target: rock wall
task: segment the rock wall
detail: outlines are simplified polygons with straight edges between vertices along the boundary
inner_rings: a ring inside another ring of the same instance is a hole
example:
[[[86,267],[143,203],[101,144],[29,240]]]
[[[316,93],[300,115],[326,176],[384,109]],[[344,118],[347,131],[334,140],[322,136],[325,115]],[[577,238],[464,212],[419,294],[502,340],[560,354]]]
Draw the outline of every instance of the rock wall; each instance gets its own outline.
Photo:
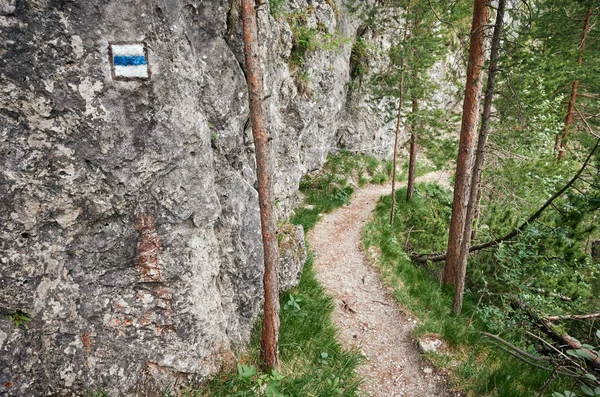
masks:
[[[217,370],[236,347],[245,343],[261,306],[262,258],[252,137],[249,127],[238,2],[226,0],[85,0],[0,0],[0,396],[80,395],[100,387],[110,395],[158,396],[166,385],[195,383]],[[308,171],[318,168],[340,143],[351,149],[378,147],[374,154],[388,155],[390,136],[380,116],[368,110],[353,111],[347,106],[350,50],[360,21],[340,4],[335,10],[329,0],[290,0],[289,10],[308,9],[309,23],[350,38],[335,49],[317,51],[306,56],[309,95],[300,91],[288,61],[293,44],[291,26],[270,16],[267,3],[257,6],[265,76],[265,101],[278,171],[275,184],[279,215],[283,220],[297,201],[298,181]],[[144,48],[150,79],[119,80],[115,54],[109,51],[110,43],[139,42]],[[288,288],[297,278],[301,254],[290,253],[281,279]],[[289,236],[286,247],[301,246],[302,233],[292,232]]]

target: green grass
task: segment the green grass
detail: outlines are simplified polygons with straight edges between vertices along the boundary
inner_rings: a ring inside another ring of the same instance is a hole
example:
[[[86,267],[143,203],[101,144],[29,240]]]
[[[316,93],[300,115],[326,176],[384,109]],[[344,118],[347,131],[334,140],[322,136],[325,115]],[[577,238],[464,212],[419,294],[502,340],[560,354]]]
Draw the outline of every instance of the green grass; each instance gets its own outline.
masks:
[[[426,267],[415,267],[404,249],[410,229],[412,247],[421,252],[444,251],[451,208],[451,193],[435,184],[419,184],[414,199],[408,203],[404,200],[406,188],[399,189],[397,193],[397,217],[392,230],[388,220],[392,196],[383,197],[377,205],[374,220],[366,227],[364,239],[366,251],[373,253],[385,282],[393,288],[395,297],[420,320],[414,332],[417,336],[430,333],[439,334],[448,345],[447,350],[428,356],[435,365],[449,371],[451,384],[471,396],[502,396],[521,397],[537,395],[550,376],[549,372],[539,370],[513,358],[495,347],[479,332],[490,330],[485,319],[480,316],[481,311],[473,294],[467,293],[462,315],[458,316],[451,312],[452,291],[440,287],[438,277],[442,264],[430,265]],[[526,350],[532,349],[525,341],[522,328],[503,329],[502,336]],[[555,381],[549,390],[562,391],[566,383],[562,381]]]
[[[438,168],[427,161],[423,161],[423,159],[417,158],[416,167],[416,173],[415,177],[417,178],[426,174],[433,171],[436,171]],[[401,173],[397,177],[399,181],[406,181],[408,178],[409,163],[409,159],[405,160]]]
[[[287,0],[269,0],[270,10],[271,15],[276,18],[278,18],[282,13]]]
[[[354,180],[359,187],[369,183],[384,183],[391,178],[392,163],[388,161],[380,162],[373,157],[364,155],[353,155],[347,152],[341,152],[336,155],[329,157],[322,170],[305,176],[300,183],[300,190],[305,196],[305,205],[296,209],[291,222],[295,224],[302,224],[306,230],[312,228],[319,218],[319,214],[329,212],[336,208],[348,204],[354,189]]]
[[[100,389],[97,389],[93,394],[89,394],[86,396],[91,397],[108,397],[108,396],[105,392]]]

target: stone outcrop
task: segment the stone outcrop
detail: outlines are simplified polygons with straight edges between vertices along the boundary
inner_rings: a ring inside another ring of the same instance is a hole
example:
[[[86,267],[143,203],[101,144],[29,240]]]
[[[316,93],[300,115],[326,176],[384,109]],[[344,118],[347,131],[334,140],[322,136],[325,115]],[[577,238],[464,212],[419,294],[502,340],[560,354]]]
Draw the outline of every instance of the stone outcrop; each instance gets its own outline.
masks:
[[[170,383],[172,391],[214,373],[235,348],[245,343],[261,307],[262,259],[252,139],[249,124],[237,1],[215,0],[140,0],[136,1],[0,0],[0,396],[79,395],[99,388],[111,395],[157,395]],[[309,13],[308,24],[346,37],[335,49],[319,50],[307,55],[305,71],[308,82],[299,93],[296,72],[288,66],[294,38],[289,23],[271,17],[267,3],[257,6],[265,72],[266,106],[278,170],[275,183],[280,219],[284,219],[297,202],[298,183],[303,174],[321,166],[328,154],[342,143],[351,150],[377,146],[376,155],[388,155],[390,137],[382,118],[371,110],[355,112],[347,105],[350,51],[360,21],[340,4],[322,0],[296,0],[288,2],[288,11],[304,9]],[[145,48],[150,79],[116,80],[109,43],[140,42]],[[285,236],[283,284],[287,289],[297,282],[304,257],[301,231],[293,230]]]

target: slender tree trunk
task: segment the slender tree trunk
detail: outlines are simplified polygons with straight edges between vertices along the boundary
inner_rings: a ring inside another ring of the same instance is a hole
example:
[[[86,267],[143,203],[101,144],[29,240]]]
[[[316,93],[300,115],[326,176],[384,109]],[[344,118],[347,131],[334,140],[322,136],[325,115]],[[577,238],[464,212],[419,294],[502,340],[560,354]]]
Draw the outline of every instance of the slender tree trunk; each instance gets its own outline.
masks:
[[[489,0],[474,0],[474,6],[466,84],[458,155],[453,200],[453,204],[449,235],[447,256],[442,278],[443,283],[447,285],[453,284],[456,278],[458,259],[465,222],[465,217],[471,178],[471,170],[479,113],[479,96],[481,92],[482,84],[481,72],[485,57],[485,27],[488,17],[488,6]]]
[[[416,169],[417,147],[416,142],[417,138],[416,131],[416,121],[412,121],[411,126],[410,151],[409,164],[408,177],[407,188],[407,195],[406,199],[407,201],[411,200],[414,194],[414,190],[416,175]],[[412,113],[414,117],[418,111],[418,102],[415,98],[412,101]]]
[[[395,136],[393,158],[392,185],[392,193],[391,191],[392,198],[390,218],[390,225],[393,225],[395,216],[396,199],[395,188],[396,181],[397,155],[400,125],[401,121],[401,113],[403,105],[404,83],[404,78],[405,74],[404,70],[404,60],[402,60],[401,65],[402,72],[401,73],[399,104],[396,127],[395,132]]]
[[[575,103],[576,103],[579,81],[575,80],[573,83],[568,105],[567,114],[565,118],[565,123],[562,135],[557,136],[558,156],[558,161],[561,161],[564,157],[566,151],[566,147],[567,143],[568,133],[571,127],[573,120]]]
[[[497,62],[500,46],[506,0],[499,0],[495,26],[491,46],[491,51],[489,69],[481,124],[473,170],[466,216],[460,251],[458,256],[453,307],[453,311],[459,315],[462,309],[467,263],[471,239],[471,235],[474,217],[477,207],[477,200],[485,156],[485,152],[487,140],[489,133],[489,123],[493,99],[495,92],[495,79],[497,71]]]
[[[395,190],[396,180],[397,154],[399,133],[404,96],[404,82],[405,74],[404,67],[405,63],[403,57],[400,68],[401,68],[401,74],[399,98],[399,104],[397,120],[395,132],[395,136],[393,156],[392,186],[392,199],[390,215],[390,225],[393,225],[395,216],[396,198]],[[408,23],[405,22],[403,37],[403,44],[407,43],[406,42],[408,31]],[[407,15],[410,11],[410,0],[407,5]]]
[[[565,126],[559,140],[557,136],[557,143],[560,143],[558,153],[558,161],[561,161],[565,157],[568,136],[573,120],[579,85],[579,80],[575,80],[573,83],[568,105],[567,114],[565,120]],[[584,21],[584,27],[580,44],[580,51],[578,57],[578,65],[582,66],[582,52],[585,48],[586,44],[586,40],[590,29],[590,20],[592,12],[592,5],[591,3],[586,13]]]
[[[478,231],[479,219],[481,212],[481,202],[482,196],[481,189],[482,185],[480,180],[480,182],[478,187],[478,191],[475,206],[475,211],[473,221],[473,230],[471,234],[471,240],[475,240]]]
[[[262,236],[264,252],[264,314],[261,341],[261,362],[265,368],[276,368],[278,364],[279,301],[278,288],[278,273],[279,259],[277,235],[276,216],[274,212],[274,196],[272,180],[273,170],[268,136],[263,125],[262,88],[262,72],[260,64],[254,0],[242,0],[242,12],[245,52],[246,73],[249,96],[250,117],[255,146],[256,163]]]

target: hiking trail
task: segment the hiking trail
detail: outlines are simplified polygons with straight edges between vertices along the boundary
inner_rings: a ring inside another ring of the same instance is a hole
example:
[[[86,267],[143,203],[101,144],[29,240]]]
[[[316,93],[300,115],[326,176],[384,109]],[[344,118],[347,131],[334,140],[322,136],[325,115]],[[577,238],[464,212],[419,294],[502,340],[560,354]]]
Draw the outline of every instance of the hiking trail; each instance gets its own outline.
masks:
[[[342,344],[347,348],[355,345],[365,357],[363,362],[358,368],[358,373],[365,379],[361,390],[368,396],[395,397],[403,396],[420,397],[441,397],[455,395],[446,388],[444,377],[438,373],[432,365],[423,360],[411,332],[417,321],[400,306],[389,288],[384,286],[376,269],[370,264],[363,251],[362,230],[372,217],[372,213],[380,196],[391,194],[391,185],[369,185],[355,191],[349,204],[323,216],[307,236],[315,256],[315,268],[318,280],[335,302],[333,320],[338,330]],[[436,181],[447,186],[448,172],[436,171],[417,178],[417,182]],[[399,187],[406,185],[400,182]]]

